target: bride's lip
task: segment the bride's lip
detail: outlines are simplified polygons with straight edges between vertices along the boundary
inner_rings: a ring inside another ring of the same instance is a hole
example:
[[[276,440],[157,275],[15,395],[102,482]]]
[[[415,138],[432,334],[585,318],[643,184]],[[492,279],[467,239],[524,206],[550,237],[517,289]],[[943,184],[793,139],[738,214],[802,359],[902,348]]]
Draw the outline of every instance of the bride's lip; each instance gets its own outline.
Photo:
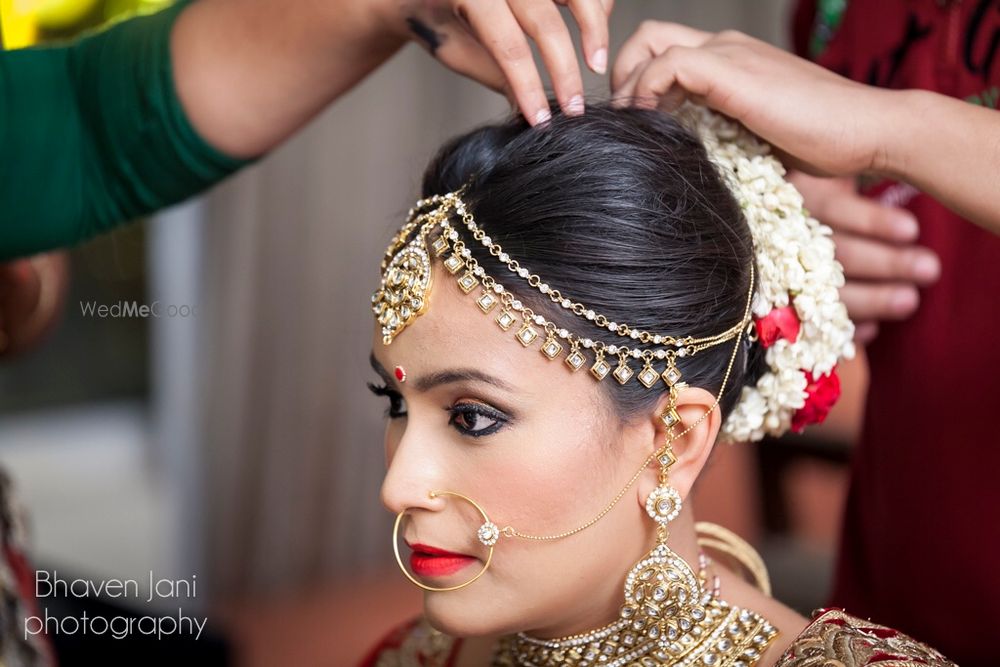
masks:
[[[441,577],[456,573],[479,559],[468,555],[449,551],[420,543],[408,544],[412,551],[410,558],[410,567],[416,575],[426,577]]]
[[[467,554],[448,551],[440,548],[420,543],[407,543],[411,550],[429,555],[445,557],[454,557],[475,558]]]

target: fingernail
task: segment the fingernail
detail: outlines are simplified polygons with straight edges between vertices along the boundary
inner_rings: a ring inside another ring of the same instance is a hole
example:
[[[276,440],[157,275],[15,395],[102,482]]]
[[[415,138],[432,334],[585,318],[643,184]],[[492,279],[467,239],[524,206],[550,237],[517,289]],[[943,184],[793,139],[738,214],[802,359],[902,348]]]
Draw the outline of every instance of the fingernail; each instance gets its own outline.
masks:
[[[878,333],[878,325],[873,322],[863,322],[856,325],[855,335],[856,341],[862,344],[867,344],[876,338]]]
[[[900,315],[907,315],[916,309],[919,302],[919,298],[916,290],[906,289],[906,290],[897,290],[890,300],[890,306],[894,312]]]
[[[541,109],[536,113],[535,118],[535,124],[541,124],[547,122],[551,119],[551,112],[547,109]]]
[[[600,48],[591,55],[591,65],[594,71],[600,74],[605,74],[607,69],[608,52],[606,48]]]
[[[575,95],[566,103],[566,111],[572,115],[581,115],[584,111],[584,98],[580,95]]]
[[[900,239],[905,240],[910,240],[916,238],[919,233],[919,225],[916,219],[911,215],[907,213],[899,213],[894,216],[894,225],[896,232]]]
[[[937,280],[940,274],[940,263],[936,256],[929,254],[921,254],[914,260],[913,268],[915,276],[920,280],[929,282]]]

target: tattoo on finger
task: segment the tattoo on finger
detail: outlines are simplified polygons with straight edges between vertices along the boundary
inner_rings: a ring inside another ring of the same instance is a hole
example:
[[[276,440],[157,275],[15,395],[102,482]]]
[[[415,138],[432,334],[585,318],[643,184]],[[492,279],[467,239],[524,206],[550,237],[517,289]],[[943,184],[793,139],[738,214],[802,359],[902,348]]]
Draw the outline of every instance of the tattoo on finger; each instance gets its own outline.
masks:
[[[438,50],[446,39],[446,35],[435,30],[422,20],[414,16],[409,16],[406,20],[407,25],[415,37],[428,49],[432,56],[436,56]]]

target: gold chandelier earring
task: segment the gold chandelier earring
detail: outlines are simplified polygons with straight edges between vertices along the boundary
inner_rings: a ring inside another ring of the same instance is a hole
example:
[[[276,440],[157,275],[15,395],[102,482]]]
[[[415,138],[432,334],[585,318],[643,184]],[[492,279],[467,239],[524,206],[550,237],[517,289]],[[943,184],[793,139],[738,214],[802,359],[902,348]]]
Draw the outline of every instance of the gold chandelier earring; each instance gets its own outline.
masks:
[[[493,667],[509,667],[528,664],[543,667],[659,667],[676,665],[706,667],[752,667],[778,632],[767,620],[754,612],[732,606],[707,590],[704,564],[698,574],[668,546],[669,525],[680,513],[683,504],[680,495],[669,483],[669,471],[676,461],[672,444],[705,421],[711,409],[679,433],[674,430],[682,423],[677,408],[677,398],[687,385],[677,381],[670,389],[668,407],[660,417],[667,428],[664,446],[648,458],[640,473],[655,460],[660,464],[658,485],[646,499],[646,511],[657,524],[656,544],[627,574],[624,587],[624,601],[617,620],[601,629],[560,639],[540,639],[521,633],[502,639]]]
[[[668,546],[669,525],[681,512],[683,503],[679,493],[669,484],[669,471],[676,461],[672,444],[679,437],[674,428],[681,423],[677,407],[677,396],[687,385],[679,382],[669,388],[669,405],[660,417],[667,429],[664,445],[656,454],[659,465],[659,484],[646,498],[645,510],[657,524],[655,547],[628,572],[625,584],[625,602],[621,610],[621,618],[631,622],[630,629],[641,633],[654,658],[664,661],[676,660],[699,647],[703,636],[716,621],[719,614],[712,606],[713,597],[704,590],[704,573],[698,574]]]
[[[629,629],[640,634],[635,640],[657,664],[701,664],[711,667],[753,665],[777,631],[762,617],[752,612],[732,607],[707,589],[706,560],[702,559],[701,571],[697,573],[668,546],[669,525],[681,512],[683,504],[680,494],[669,483],[669,471],[677,461],[672,444],[692,431],[706,419],[708,412],[678,434],[675,430],[682,422],[677,407],[678,395],[687,387],[686,383],[677,382],[669,388],[669,403],[660,417],[666,428],[665,444],[656,454],[659,465],[659,484],[646,499],[646,511],[657,524],[656,544],[650,552],[629,571],[625,585],[625,603],[621,610],[621,619],[631,621]]]

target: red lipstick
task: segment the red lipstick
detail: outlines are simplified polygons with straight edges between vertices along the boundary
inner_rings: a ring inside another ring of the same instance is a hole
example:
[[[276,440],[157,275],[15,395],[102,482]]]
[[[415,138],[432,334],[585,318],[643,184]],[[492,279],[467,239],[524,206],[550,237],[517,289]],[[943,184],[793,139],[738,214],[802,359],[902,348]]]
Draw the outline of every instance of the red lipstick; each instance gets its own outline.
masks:
[[[475,557],[448,551],[427,545],[417,543],[408,546],[413,550],[410,559],[410,567],[414,574],[424,577],[441,577],[456,573],[477,560]]]

